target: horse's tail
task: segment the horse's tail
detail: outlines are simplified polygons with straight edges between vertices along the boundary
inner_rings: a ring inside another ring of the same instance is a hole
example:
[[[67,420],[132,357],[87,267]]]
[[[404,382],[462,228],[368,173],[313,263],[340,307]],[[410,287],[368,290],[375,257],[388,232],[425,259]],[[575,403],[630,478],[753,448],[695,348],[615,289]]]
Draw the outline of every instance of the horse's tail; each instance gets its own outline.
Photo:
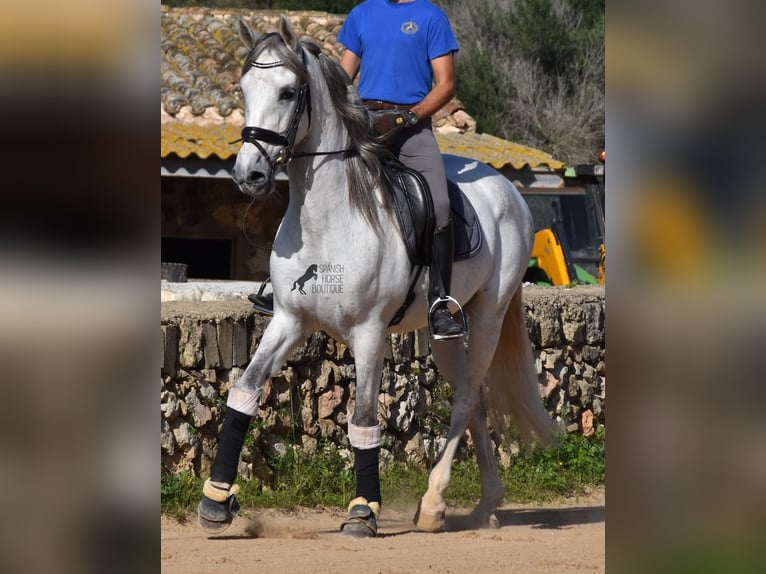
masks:
[[[522,289],[521,284],[514,294],[504,319],[500,338],[486,378],[488,396],[487,409],[490,422],[496,432],[504,441],[509,442],[512,436],[511,429],[515,430],[524,442],[535,440],[545,445],[555,444],[558,432],[554,422],[543,406],[540,390],[527,331],[524,324],[522,300]]]

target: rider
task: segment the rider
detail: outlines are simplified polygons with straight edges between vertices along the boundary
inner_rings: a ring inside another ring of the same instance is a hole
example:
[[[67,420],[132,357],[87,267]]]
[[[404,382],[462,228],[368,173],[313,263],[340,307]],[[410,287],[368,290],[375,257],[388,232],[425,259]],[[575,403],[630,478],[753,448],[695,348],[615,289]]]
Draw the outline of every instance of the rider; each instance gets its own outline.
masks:
[[[450,291],[453,254],[453,237],[446,175],[443,160],[432,130],[430,117],[449,102],[455,94],[454,54],[459,48],[447,17],[442,10],[427,0],[366,0],[354,8],[347,16],[336,40],[346,48],[339,62],[352,81],[360,73],[358,90],[361,98],[377,119],[376,128],[390,150],[408,167],[421,173],[428,184],[434,206],[436,225],[432,243],[432,258],[429,281],[429,303],[433,308],[430,319],[434,339],[459,337],[465,334],[463,327],[452,316],[444,299]],[[268,313],[273,308],[270,297],[259,294],[249,296],[257,309]]]

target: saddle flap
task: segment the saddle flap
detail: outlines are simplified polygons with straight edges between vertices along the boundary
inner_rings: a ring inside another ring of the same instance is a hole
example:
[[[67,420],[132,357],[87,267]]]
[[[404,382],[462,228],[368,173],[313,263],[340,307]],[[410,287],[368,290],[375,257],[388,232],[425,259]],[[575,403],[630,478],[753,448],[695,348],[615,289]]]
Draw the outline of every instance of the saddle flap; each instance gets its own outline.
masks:
[[[428,265],[430,261],[431,241],[435,225],[433,205],[427,182],[420,173],[407,167],[397,160],[392,158],[384,164],[384,169],[391,193],[398,223],[404,239],[409,258],[413,265]]]
[[[420,173],[407,167],[398,160],[392,158],[383,165],[388,183],[397,220],[404,240],[409,258],[413,266],[430,264],[432,239],[435,226],[435,219],[432,200],[427,183]],[[448,181],[448,189],[451,208],[454,242],[454,257],[455,261],[467,259],[479,252],[483,242],[483,236],[480,224],[473,207],[466,196],[453,181]]]

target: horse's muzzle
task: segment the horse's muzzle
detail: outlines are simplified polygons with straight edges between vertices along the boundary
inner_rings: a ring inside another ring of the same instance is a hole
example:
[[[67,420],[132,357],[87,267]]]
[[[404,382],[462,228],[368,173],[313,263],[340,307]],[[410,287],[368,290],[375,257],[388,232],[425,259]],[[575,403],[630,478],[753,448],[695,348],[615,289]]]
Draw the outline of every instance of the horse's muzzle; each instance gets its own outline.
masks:
[[[263,197],[272,193],[276,189],[274,174],[273,170],[267,170],[253,169],[242,173],[235,168],[233,174],[233,178],[242,193],[254,197]]]

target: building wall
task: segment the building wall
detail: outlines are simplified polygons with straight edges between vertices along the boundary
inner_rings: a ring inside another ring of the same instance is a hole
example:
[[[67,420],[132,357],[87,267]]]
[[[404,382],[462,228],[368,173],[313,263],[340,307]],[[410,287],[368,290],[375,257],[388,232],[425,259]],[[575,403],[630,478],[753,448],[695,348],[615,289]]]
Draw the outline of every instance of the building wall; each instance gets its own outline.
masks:
[[[233,275],[228,279],[245,280],[261,280],[268,276],[268,262],[271,243],[287,206],[287,182],[278,182],[278,191],[273,197],[257,201],[248,209],[251,199],[240,192],[230,179],[186,177],[161,177],[161,234],[163,238],[210,239],[231,239],[233,250]],[[247,238],[243,230],[243,217],[247,211],[246,226]],[[177,263],[190,263],[187,261],[171,261]],[[190,269],[190,278],[207,278],[194,277]],[[203,250],[204,246],[199,244],[198,249]]]

